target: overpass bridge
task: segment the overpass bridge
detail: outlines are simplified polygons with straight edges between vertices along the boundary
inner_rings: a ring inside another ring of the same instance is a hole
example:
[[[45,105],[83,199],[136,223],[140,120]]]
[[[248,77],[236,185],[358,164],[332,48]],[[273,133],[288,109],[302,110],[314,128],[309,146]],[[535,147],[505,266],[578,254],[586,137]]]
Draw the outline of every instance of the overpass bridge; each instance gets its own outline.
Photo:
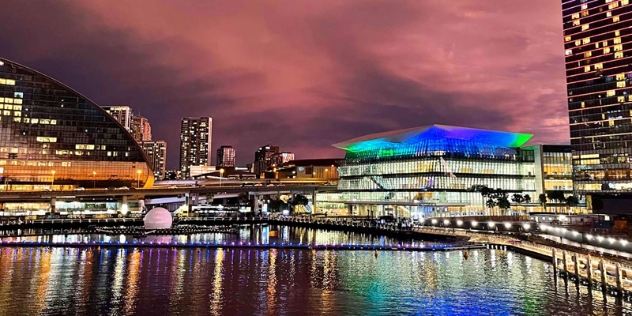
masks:
[[[0,209],[5,209],[4,204],[9,203],[49,203],[51,212],[55,211],[56,202],[118,202],[119,210],[123,209],[127,210],[127,203],[131,200],[141,201],[145,205],[152,205],[176,203],[188,204],[190,210],[192,206],[207,203],[207,196],[212,195],[214,199],[220,199],[233,198],[245,193],[253,203],[258,198],[265,195],[300,194],[312,196],[312,200],[316,201],[316,192],[335,192],[337,187],[326,185],[317,185],[310,183],[293,182],[274,186],[252,186],[236,185],[231,183],[220,186],[159,186],[151,188],[127,189],[91,189],[67,191],[18,191],[0,192]]]

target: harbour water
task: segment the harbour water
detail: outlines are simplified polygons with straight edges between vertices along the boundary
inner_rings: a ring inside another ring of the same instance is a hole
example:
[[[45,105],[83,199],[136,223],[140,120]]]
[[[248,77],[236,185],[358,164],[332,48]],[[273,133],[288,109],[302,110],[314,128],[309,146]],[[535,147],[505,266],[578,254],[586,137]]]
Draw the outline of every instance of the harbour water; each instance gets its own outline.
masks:
[[[343,251],[212,249],[154,249],[6,247],[0,249],[0,315],[326,315],[625,315],[632,312],[632,307],[629,303],[554,277],[551,264],[504,250],[472,250],[466,260],[463,252],[401,252]],[[299,240],[307,235],[314,240],[336,242],[379,242],[382,238],[316,230],[306,230],[279,227],[280,239]],[[258,228],[252,236],[252,229],[229,238],[251,240],[261,233]],[[81,235],[61,235],[46,238],[94,238]]]

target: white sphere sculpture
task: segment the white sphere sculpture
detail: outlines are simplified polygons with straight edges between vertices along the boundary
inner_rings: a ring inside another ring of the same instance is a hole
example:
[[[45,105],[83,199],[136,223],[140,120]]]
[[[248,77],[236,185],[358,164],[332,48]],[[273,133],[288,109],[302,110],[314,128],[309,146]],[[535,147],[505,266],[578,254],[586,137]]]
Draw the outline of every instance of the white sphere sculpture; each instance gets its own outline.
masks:
[[[171,228],[172,222],[172,218],[171,213],[167,210],[163,208],[157,207],[159,208],[154,208],[147,213],[144,219],[144,225],[145,229],[151,230],[156,229],[167,229]]]

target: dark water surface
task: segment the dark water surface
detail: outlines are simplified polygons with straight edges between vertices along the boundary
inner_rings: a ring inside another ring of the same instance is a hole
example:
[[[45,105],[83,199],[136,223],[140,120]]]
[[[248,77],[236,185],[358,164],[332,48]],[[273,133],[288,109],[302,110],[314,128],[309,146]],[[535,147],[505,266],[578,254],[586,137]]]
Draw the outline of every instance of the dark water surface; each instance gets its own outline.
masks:
[[[352,251],[181,249],[75,249],[27,247],[23,248],[0,248],[0,315],[625,315],[632,310],[629,302],[616,302],[614,297],[604,297],[600,291],[590,291],[585,287],[554,278],[551,264],[503,250],[473,250],[466,261],[462,252],[379,252],[377,258],[372,251]],[[279,239],[298,240],[308,237],[329,242],[361,241],[380,242],[379,237],[300,229],[288,229]],[[252,241],[261,232],[249,230],[238,238]],[[50,238],[89,238],[69,235]],[[220,238],[215,235],[202,238]]]

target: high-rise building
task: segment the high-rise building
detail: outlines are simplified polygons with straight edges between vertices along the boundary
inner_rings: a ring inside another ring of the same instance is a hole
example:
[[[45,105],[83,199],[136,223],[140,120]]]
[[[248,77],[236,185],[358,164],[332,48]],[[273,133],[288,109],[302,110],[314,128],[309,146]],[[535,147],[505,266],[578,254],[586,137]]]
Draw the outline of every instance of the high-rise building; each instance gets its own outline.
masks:
[[[131,130],[132,134],[137,142],[142,143],[140,142],[150,141],[152,140],[151,127],[148,119],[142,116],[138,115],[133,115],[131,123]]]
[[[27,191],[47,189],[54,190],[71,190],[77,187],[101,188],[113,186],[143,187],[152,185],[154,177],[152,169],[140,147],[126,130],[102,108],[78,92],[60,82],[34,70],[9,60],[0,58],[0,106],[3,110],[0,115],[0,191]]]
[[[107,105],[101,107],[124,127],[128,131],[132,131],[131,127],[132,121],[133,112],[130,106],[123,105]]]
[[[266,145],[261,147],[255,152],[255,160],[253,164],[253,172],[258,176],[259,176],[272,166],[273,162],[272,163],[272,158],[274,155],[279,153],[279,147],[269,144]]]
[[[589,205],[591,197],[598,196],[604,197],[632,190],[632,55],[629,50],[632,46],[632,7],[629,0],[609,1],[586,1],[562,0],[567,91],[575,193],[586,198]]]
[[[217,167],[235,167],[235,149],[231,146],[221,146],[217,151],[217,159],[216,163]]]
[[[212,117],[188,117],[181,120],[180,168],[183,177],[187,179],[190,175],[190,166],[207,166],[211,164]]]
[[[149,162],[152,166],[154,171],[154,176],[158,179],[164,179],[166,171],[167,145],[166,141],[146,141],[142,143],[142,147],[147,157]]]
[[[280,152],[278,153],[274,153],[271,158],[271,162],[273,167],[279,167],[285,164],[290,161],[294,160],[294,154],[290,152]]]

